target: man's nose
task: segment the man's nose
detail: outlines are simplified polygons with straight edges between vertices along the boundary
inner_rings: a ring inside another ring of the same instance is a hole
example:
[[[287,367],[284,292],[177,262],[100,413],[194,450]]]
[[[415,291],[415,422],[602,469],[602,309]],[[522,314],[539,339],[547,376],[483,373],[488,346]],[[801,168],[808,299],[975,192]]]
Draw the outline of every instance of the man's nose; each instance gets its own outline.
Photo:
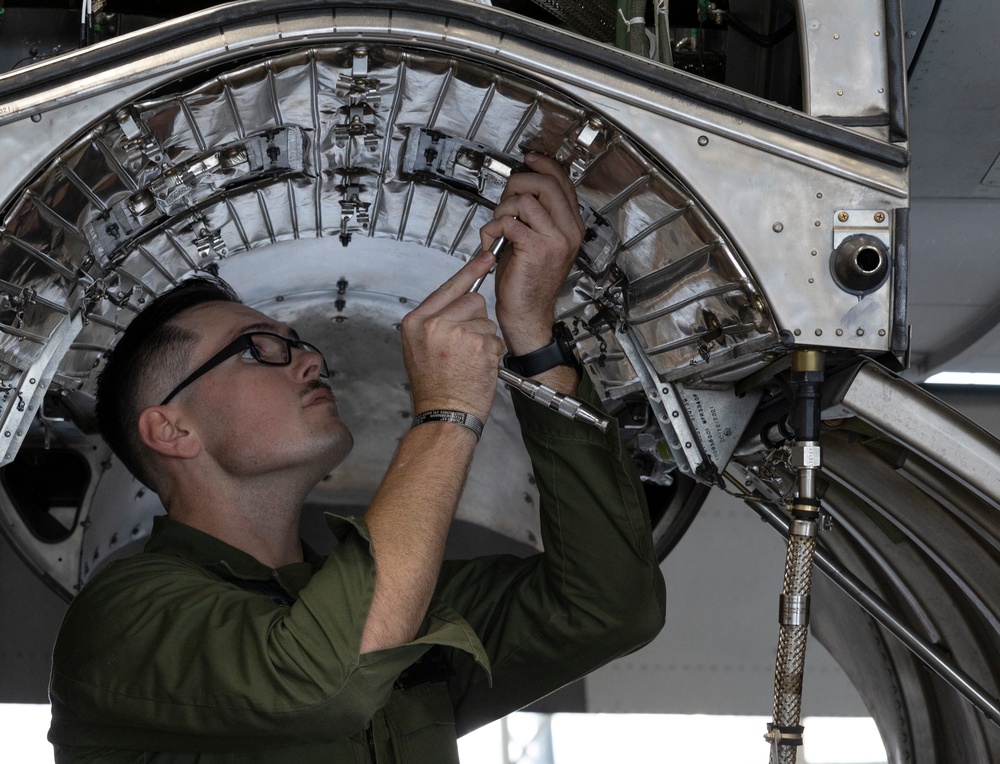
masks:
[[[327,378],[328,374],[324,357],[318,350],[309,348],[300,348],[292,349],[293,355],[293,359],[292,364],[298,377],[304,380],[308,380],[316,378]]]

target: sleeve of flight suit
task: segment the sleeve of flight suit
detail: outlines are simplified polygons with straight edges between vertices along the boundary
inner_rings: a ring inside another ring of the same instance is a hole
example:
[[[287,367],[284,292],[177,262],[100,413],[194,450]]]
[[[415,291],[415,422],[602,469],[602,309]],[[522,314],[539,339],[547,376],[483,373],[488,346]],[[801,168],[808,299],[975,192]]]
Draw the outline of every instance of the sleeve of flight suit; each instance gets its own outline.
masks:
[[[512,712],[651,640],[663,626],[665,614],[665,586],[653,548],[648,511],[635,467],[624,450],[614,423],[607,433],[568,419],[514,395],[515,405],[539,490],[543,553],[525,560],[507,556],[445,563],[437,595],[466,618],[481,639],[491,662],[492,680],[460,655],[453,656],[456,673],[451,682],[459,735]],[[581,395],[593,406],[601,408],[588,377],[581,382]]]
[[[471,651],[484,662],[478,641],[461,619],[429,618],[417,640],[402,646],[360,655],[360,640],[374,588],[375,567],[365,526],[361,522],[332,518],[342,542],[301,589],[294,603],[276,601],[272,595],[244,588],[185,558],[148,552],[116,564],[89,583],[70,606],[55,647],[50,691],[54,718],[49,739],[57,745],[168,751],[242,751],[297,742],[329,742],[363,730],[376,710],[387,702],[399,673],[435,644]],[[260,565],[265,577],[272,572]]]

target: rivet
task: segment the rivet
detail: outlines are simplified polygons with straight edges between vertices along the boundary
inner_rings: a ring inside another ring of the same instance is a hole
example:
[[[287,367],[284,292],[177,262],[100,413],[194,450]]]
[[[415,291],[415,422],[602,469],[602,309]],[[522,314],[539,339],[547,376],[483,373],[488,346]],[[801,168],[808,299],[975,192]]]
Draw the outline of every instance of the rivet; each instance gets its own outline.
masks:
[[[838,213],[837,220],[843,223],[849,221],[849,214],[845,211]]]
[[[836,33],[833,36],[835,40],[839,40],[840,39],[840,35]]]
[[[816,198],[819,199],[823,198],[823,194],[820,192],[816,194]]]
[[[814,257],[818,255],[818,251],[816,250],[812,250],[810,254]]]
[[[703,135],[698,137],[698,145],[703,147],[708,145],[710,139],[706,136]]]
[[[822,329],[816,329],[815,332],[815,334],[817,337],[822,336]]]
[[[814,223],[815,227],[821,227],[821,221],[819,220],[815,220]]]
[[[880,35],[880,31],[875,30],[874,35],[875,37],[879,37]]]
[[[844,91],[842,89],[838,89],[837,91],[837,95],[839,96],[843,96],[844,95]]]
[[[886,330],[884,329],[880,329],[878,333],[880,337],[884,337],[886,334]]]
[[[839,328],[838,328],[835,333],[837,337],[838,336],[839,337],[843,335],[843,330]]]
[[[796,336],[800,336],[802,332],[801,333],[801,329],[795,329],[793,333]]]
[[[781,233],[783,230],[783,223],[779,222],[775,222],[772,226],[772,230],[776,233]]]
[[[810,277],[808,280],[808,283],[813,284],[814,282],[814,278]]]
[[[857,336],[862,337],[865,333],[865,332],[863,328],[858,328],[856,331]]]
[[[41,114],[35,113],[37,114],[32,114],[30,118],[33,123],[38,123],[40,122],[42,118]]]

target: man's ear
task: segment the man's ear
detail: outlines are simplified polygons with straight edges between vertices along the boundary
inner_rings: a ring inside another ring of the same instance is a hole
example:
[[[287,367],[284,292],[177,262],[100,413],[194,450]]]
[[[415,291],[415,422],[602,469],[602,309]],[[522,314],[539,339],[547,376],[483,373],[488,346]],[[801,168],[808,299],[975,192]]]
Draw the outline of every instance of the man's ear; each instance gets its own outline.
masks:
[[[145,444],[157,453],[178,458],[190,458],[196,455],[201,448],[196,434],[183,425],[176,410],[166,406],[153,406],[145,409],[139,414],[138,429],[140,437]]]

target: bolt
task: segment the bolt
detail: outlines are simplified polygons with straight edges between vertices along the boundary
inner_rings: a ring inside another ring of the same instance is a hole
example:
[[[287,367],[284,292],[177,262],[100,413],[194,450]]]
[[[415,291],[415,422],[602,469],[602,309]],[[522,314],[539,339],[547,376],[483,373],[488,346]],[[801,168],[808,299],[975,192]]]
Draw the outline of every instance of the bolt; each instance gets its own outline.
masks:
[[[885,214],[882,212],[876,212],[874,216],[875,223],[883,223],[886,218]]]
[[[843,223],[849,221],[849,214],[845,211],[838,213],[838,221]]]

